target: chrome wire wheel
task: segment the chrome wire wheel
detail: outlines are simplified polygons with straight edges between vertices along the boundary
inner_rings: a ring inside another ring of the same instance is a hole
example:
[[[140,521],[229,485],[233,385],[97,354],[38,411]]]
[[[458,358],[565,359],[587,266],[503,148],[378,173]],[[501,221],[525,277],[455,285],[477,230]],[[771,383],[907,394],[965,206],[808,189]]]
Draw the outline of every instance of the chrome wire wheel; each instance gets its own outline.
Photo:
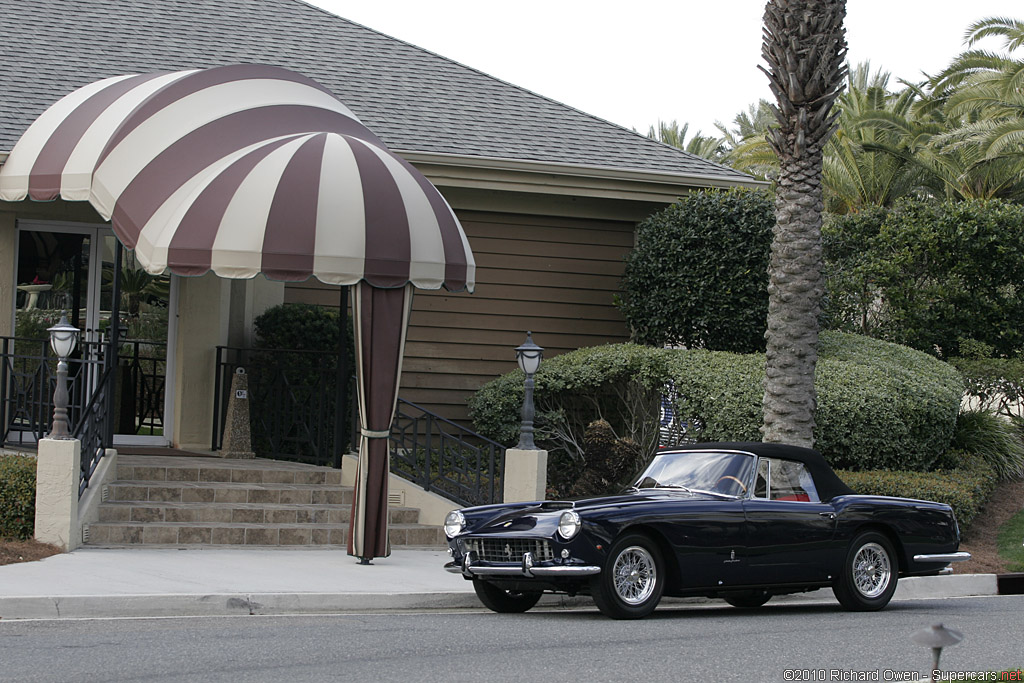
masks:
[[[857,591],[866,598],[876,598],[882,595],[888,588],[892,576],[890,561],[888,552],[879,543],[867,543],[859,548],[852,560],[852,575]]]
[[[654,592],[657,584],[657,567],[654,559],[647,549],[640,546],[629,546],[621,551],[615,560],[613,571],[614,588],[619,598],[628,605],[639,605],[650,599]]]

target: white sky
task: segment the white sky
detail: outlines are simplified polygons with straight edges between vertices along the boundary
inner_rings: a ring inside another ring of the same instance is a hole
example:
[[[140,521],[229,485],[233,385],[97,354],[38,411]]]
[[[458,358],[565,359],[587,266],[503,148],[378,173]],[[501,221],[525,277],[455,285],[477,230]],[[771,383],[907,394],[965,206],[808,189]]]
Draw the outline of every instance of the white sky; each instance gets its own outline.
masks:
[[[727,123],[761,97],[771,99],[766,78],[759,70],[763,3],[759,0],[635,0],[613,3],[606,0],[517,0],[513,2],[477,0],[305,0],[331,12],[597,116],[645,133],[656,120],[690,122],[690,136],[699,129],[711,134],[716,119]],[[918,80],[921,72],[936,73],[963,49],[963,33],[970,22],[990,16],[1024,17],[1020,0],[848,0],[846,26],[850,63],[870,60],[873,68],[884,67],[895,79]]]

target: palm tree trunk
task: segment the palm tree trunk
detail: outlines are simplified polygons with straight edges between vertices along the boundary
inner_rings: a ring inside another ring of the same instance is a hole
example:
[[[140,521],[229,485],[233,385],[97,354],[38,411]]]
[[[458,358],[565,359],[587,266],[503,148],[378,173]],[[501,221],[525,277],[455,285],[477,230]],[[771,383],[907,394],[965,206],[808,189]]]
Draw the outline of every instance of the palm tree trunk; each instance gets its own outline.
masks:
[[[818,154],[790,160],[781,166],[776,199],[776,218],[769,270],[769,306],[767,320],[766,382],[763,403],[763,441],[808,446],[813,445],[814,412],[816,407],[814,380],[817,357],[818,321],[823,290],[821,230],[822,193],[821,184],[822,155]]]
[[[821,232],[822,194],[821,187],[823,148],[833,132],[837,114],[831,112],[832,105],[841,90],[846,76],[844,28],[845,0],[769,0],[765,10],[762,54],[768,66],[765,71],[778,106],[771,107],[780,127],[770,130],[769,141],[780,161],[776,206],[776,218],[769,271],[769,305],[766,336],[767,346],[762,435],[763,441],[813,446],[814,413],[816,406],[814,383],[817,349],[820,302],[823,291]]]

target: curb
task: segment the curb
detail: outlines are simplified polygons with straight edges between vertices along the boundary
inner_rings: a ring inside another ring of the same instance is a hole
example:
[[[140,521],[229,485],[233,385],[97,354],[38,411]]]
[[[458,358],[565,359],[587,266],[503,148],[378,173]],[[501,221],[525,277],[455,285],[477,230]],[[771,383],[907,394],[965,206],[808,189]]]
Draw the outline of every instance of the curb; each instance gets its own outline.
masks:
[[[0,620],[122,618],[328,614],[361,612],[483,609],[472,590],[456,592],[348,593],[249,593],[22,596],[0,597]],[[900,580],[894,600],[910,600],[998,596],[997,579],[995,574],[976,574],[908,578]],[[773,598],[776,604],[837,604],[830,589]],[[549,609],[573,609],[594,607],[592,601],[585,597],[571,598],[561,595],[545,595],[538,606]],[[661,604],[676,607],[691,606],[724,605],[720,600],[698,598],[666,598]]]
[[[225,594],[186,594],[46,596],[0,597],[0,620],[47,619],[135,618],[265,615],[308,614],[325,614],[355,612],[434,610],[480,608],[474,593],[229,593]]]

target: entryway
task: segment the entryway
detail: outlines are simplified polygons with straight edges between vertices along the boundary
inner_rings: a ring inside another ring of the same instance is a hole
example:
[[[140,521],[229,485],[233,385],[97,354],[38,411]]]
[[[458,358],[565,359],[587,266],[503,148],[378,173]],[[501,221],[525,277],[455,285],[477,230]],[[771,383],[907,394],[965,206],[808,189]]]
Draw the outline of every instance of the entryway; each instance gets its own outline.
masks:
[[[173,360],[174,316],[177,283],[169,275],[151,276],[135,263],[132,253],[124,251],[108,225],[34,221],[18,221],[15,282],[17,293],[13,325],[14,337],[4,340],[5,379],[2,400],[5,409],[4,442],[29,445],[48,430],[53,358],[47,347],[47,328],[55,324],[63,311],[71,324],[81,330],[80,340],[70,366],[72,413],[83,410],[93,395],[104,369],[113,308],[114,275],[120,262],[120,328],[117,366],[110,381],[115,396],[113,420],[114,444],[169,445],[172,403]]]

